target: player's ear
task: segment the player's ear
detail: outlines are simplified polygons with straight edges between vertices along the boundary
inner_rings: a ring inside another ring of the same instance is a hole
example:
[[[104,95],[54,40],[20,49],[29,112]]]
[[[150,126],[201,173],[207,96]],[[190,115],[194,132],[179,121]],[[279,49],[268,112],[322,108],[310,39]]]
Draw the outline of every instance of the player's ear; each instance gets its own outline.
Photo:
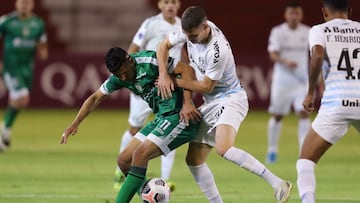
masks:
[[[328,10],[327,9],[323,7],[324,8],[321,8],[324,20],[327,21],[328,15]]]
[[[162,0],[158,0],[158,4],[156,5],[158,5],[158,9],[161,10],[162,10],[163,5]]]

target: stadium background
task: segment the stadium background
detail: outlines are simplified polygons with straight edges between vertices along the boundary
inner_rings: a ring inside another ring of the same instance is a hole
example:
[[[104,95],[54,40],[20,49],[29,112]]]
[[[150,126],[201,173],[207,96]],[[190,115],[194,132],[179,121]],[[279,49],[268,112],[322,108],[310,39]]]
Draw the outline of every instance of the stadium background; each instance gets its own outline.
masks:
[[[47,29],[49,41],[50,57],[46,62],[36,61],[36,68],[32,96],[31,107],[42,108],[62,107],[67,108],[78,107],[84,99],[92,92],[96,90],[108,74],[103,63],[103,55],[108,48],[114,46],[128,47],[134,34],[144,19],[157,13],[157,0],[133,0],[129,1],[121,0],[63,0],[59,1],[51,0],[37,0],[35,12],[47,21]],[[266,109],[268,103],[272,65],[266,51],[268,36],[272,26],[283,22],[283,8],[288,1],[283,0],[271,1],[262,0],[242,1],[231,0],[221,1],[190,0],[182,2],[181,13],[188,5],[199,5],[206,9],[209,19],[214,21],[224,32],[232,46],[238,67],[238,74],[248,94],[252,108]],[[298,1],[303,5],[305,17],[304,22],[309,25],[313,25],[322,22],[321,7],[321,0],[317,1]],[[127,90],[121,90],[104,103],[104,107],[128,108],[128,100],[129,94]],[[1,0],[0,13],[4,14],[14,10],[14,0]],[[4,85],[0,82],[0,105],[5,107],[6,99],[6,91]],[[360,14],[356,10],[360,5],[360,1],[352,1],[354,19],[359,19]]]

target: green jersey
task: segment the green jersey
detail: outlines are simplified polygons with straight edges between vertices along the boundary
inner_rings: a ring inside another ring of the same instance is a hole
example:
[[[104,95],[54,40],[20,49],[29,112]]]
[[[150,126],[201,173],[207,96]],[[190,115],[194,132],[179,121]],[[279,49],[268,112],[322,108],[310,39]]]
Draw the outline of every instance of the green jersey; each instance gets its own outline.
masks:
[[[15,72],[30,71],[28,70],[20,70],[23,69],[32,69],[32,65],[36,51],[37,43],[40,42],[46,42],[45,26],[44,21],[37,16],[33,15],[28,18],[24,20],[19,18],[16,12],[10,13],[12,14],[5,15],[0,18],[0,36],[4,37],[4,50],[3,55],[4,71]]]
[[[160,115],[166,116],[172,114],[178,114],[181,110],[183,98],[183,93],[181,88],[176,87],[174,92],[172,94],[172,98],[165,100],[158,96],[158,90],[154,84],[159,75],[157,61],[156,56],[156,52],[152,51],[142,51],[137,53],[129,55],[134,59],[136,69],[135,80],[130,82],[131,81],[122,81],[117,76],[111,75],[102,85],[100,89],[104,94],[109,94],[119,89],[124,87],[130,89],[134,94],[138,95],[147,102],[152,109],[155,114]],[[168,63],[168,72],[172,74],[174,67],[173,60],[170,56]]]

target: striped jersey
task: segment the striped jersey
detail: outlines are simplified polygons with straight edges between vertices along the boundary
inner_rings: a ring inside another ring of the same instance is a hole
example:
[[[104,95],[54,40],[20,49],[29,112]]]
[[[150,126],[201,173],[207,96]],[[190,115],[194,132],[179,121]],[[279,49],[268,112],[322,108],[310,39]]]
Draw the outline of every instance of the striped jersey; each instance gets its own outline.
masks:
[[[159,75],[158,69],[158,65],[156,56],[156,52],[152,51],[142,51],[130,55],[135,62],[136,72],[134,81],[121,81],[117,76],[112,75],[101,85],[100,90],[103,94],[107,95],[113,92],[122,88],[127,88],[135,94],[139,96],[149,104],[149,106],[157,116],[161,115],[165,116],[169,114],[176,114],[180,112],[182,105],[183,100],[182,97],[182,89],[177,87],[175,89],[170,99],[164,100],[157,94],[158,89],[154,84]],[[173,58],[169,57],[168,64],[167,68],[169,73],[172,73],[174,69]]]
[[[323,108],[355,106],[359,108],[360,92],[360,23],[358,22],[347,19],[335,19],[319,25],[317,25],[312,27],[310,31],[309,38],[310,47],[317,45],[324,47],[328,58],[329,64],[328,66],[323,66],[322,68],[325,84],[325,89],[321,104]]]
[[[171,33],[169,36],[169,40],[172,45],[176,45],[180,43],[187,43],[187,47],[190,65],[194,68],[197,80],[203,80],[205,76],[217,82],[214,89],[211,93],[202,94],[206,102],[210,102],[216,99],[224,97],[229,94],[242,91],[239,79],[236,73],[236,67],[234,57],[230,45],[228,41],[220,29],[215,24],[208,20],[208,25],[210,26],[211,32],[210,40],[205,44],[195,44],[188,40],[187,35],[183,33],[182,29],[180,29],[176,32]]]

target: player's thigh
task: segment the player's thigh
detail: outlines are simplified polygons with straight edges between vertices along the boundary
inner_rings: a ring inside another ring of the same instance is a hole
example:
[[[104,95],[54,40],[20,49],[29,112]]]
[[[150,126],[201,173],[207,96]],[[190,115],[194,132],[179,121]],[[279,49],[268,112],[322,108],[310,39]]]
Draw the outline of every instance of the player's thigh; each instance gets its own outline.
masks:
[[[28,85],[27,78],[28,77],[21,74],[16,74],[8,72],[5,72],[3,78],[4,76],[4,81],[7,88],[9,92],[9,96],[10,100],[16,100],[29,96],[30,87],[32,87]]]
[[[287,85],[277,83],[273,83],[271,87],[270,101],[270,105],[268,111],[273,114],[280,115],[288,115],[291,109],[292,95],[292,91],[291,87],[285,86]]]
[[[241,92],[229,95],[224,98],[209,103],[201,106],[199,110],[203,116],[200,125],[199,132],[195,139],[192,142],[204,143],[210,146],[215,146],[215,132],[217,135],[217,126],[221,125],[230,126],[237,133],[238,130],[242,122],[245,118],[247,114],[249,106],[248,105],[248,101],[246,95]],[[224,133],[223,136],[227,136]]]
[[[329,143],[334,144],[341,138],[344,136],[347,131],[350,124],[348,119],[347,119],[340,114],[337,113],[331,109],[327,110],[320,110],[316,117],[315,118],[312,124],[312,127],[317,134]]]
[[[152,110],[144,100],[140,97],[132,93],[130,95],[130,108],[128,121],[131,126],[136,127],[140,127],[144,126],[145,123],[149,116],[152,112]]]
[[[160,118],[156,116],[155,120],[149,123],[136,134],[135,137],[140,140],[144,141],[145,139],[149,140],[158,146],[161,151],[166,155],[171,151],[175,149],[183,144],[191,141],[196,135],[199,127],[199,123],[195,124],[191,124],[188,126],[183,122],[179,122],[179,114],[169,116]]]
[[[307,159],[311,160],[316,163],[318,162],[323,155],[332,145],[332,144],[328,142],[324,139],[316,132],[311,127],[307,134],[302,145],[300,153],[300,159]]]

